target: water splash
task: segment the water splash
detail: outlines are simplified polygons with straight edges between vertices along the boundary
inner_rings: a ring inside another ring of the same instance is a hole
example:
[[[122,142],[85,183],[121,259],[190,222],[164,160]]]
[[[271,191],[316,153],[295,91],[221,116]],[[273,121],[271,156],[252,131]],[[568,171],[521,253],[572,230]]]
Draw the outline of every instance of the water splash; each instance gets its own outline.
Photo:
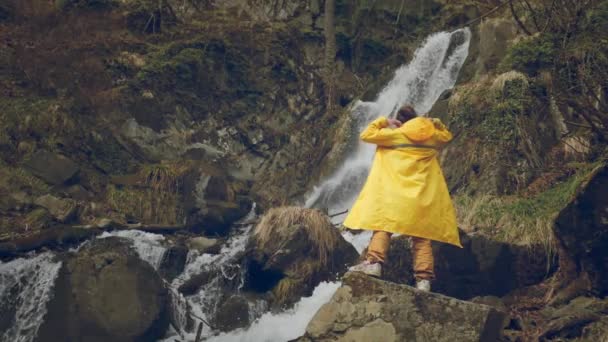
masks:
[[[131,241],[135,250],[140,258],[148,263],[158,271],[167,248],[164,244],[166,238],[162,235],[136,230],[120,230],[122,231],[105,232],[97,238],[120,237],[125,238]]]
[[[195,250],[189,252],[184,270],[171,284],[172,291],[177,294],[177,288],[192,277],[204,271],[218,270],[217,275],[195,294],[190,296],[176,295],[174,299],[179,305],[173,305],[173,315],[180,320],[174,320],[179,331],[168,331],[165,341],[174,342],[177,334],[184,341],[194,340],[196,334],[187,327],[188,310],[192,312],[198,325],[200,318],[209,321],[208,313],[216,312],[221,296],[221,287],[229,283],[234,285],[234,291],[238,292],[244,284],[243,271],[238,261],[239,257],[246,249],[253,227],[251,223],[256,216],[256,203],[247,215],[236,223],[239,228],[234,230],[230,237],[218,254],[201,253]],[[263,309],[265,303],[250,303],[253,307],[250,313]],[[201,336],[211,336],[214,332],[205,324]]]
[[[471,33],[467,28],[451,32],[441,32],[429,36],[421,47],[416,51],[413,59],[410,63],[399,68],[392,79],[379,94],[375,102],[358,102],[353,108],[351,113],[356,130],[361,131],[368,125],[370,121],[382,115],[393,116],[398,108],[405,104],[411,104],[418,113],[426,114],[442,93],[455,85],[459,71],[467,57]],[[374,145],[362,143],[358,143],[350,149],[350,153],[341,167],[312,191],[305,203],[306,207],[318,207],[327,208],[332,212],[341,212],[351,207],[367,177],[375,149]],[[335,220],[341,220],[344,216],[339,216]]]
[[[0,341],[23,342],[29,342],[34,340],[47,312],[46,304],[50,298],[56,278],[63,263],[54,260],[54,255],[50,253],[44,253],[28,259],[19,258],[5,263],[0,263],[0,314],[5,315],[13,315],[12,325],[0,336]]]
[[[321,282],[315,289],[310,297],[304,297],[291,309],[281,313],[266,313],[253,323],[251,327],[219,335],[206,340],[210,342],[247,342],[251,341],[268,342],[288,341],[297,338],[305,333],[306,326],[321,306],[329,301],[335,292],[342,284],[338,282]]]

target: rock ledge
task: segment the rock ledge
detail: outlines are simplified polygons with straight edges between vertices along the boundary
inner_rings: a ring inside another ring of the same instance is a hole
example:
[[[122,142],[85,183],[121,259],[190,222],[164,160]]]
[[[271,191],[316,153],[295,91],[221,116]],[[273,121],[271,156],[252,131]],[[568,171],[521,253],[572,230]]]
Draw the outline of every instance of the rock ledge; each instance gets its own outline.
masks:
[[[362,274],[349,272],[344,277],[343,284],[336,292],[329,303],[325,304],[316,314],[308,325],[305,335],[295,341],[456,341],[499,341],[506,315],[488,306],[464,301],[433,293],[422,292],[409,286],[392,283],[369,277]]]

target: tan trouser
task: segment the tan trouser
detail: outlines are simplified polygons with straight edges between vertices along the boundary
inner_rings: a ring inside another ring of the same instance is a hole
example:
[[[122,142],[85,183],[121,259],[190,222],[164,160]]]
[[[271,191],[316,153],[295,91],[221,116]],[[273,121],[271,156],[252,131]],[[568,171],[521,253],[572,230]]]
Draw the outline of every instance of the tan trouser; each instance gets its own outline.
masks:
[[[416,280],[420,280],[425,279],[430,280],[434,280],[434,260],[432,250],[431,241],[427,239],[412,237],[413,263],[414,273]],[[373,235],[368,248],[366,259],[370,261],[384,263],[386,259],[387,254],[390,244],[391,233],[380,231],[374,231]]]

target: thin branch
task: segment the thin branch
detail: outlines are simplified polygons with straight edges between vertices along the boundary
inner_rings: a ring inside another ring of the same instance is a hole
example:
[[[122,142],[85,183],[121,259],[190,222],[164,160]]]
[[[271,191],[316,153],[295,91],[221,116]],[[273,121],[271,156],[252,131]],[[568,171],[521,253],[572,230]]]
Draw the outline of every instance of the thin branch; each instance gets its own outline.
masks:
[[[402,0],[401,4],[397,17],[395,24],[396,26],[399,22],[402,11],[404,7],[405,0]]]
[[[564,123],[575,126],[590,129],[594,129],[591,126],[582,124],[569,121],[564,120]]]
[[[508,4],[508,1],[506,1],[504,2],[493,9],[480,16],[476,18],[471,20],[463,25],[462,25],[458,28],[463,28],[468,26],[484,18],[497,11],[501,8]]]
[[[509,0],[508,2],[510,7],[511,13],[516,22],[521,29],[529,36],[533,35],[532,34],[525,26],[521,20],[520,19],[516,12],[513,4],[513,0]]]
[[[537,15],[536,11],[531,5],[528,0],[523,0],[531,14],[533,22],[538,32],[539,30],[540,32],[540,26],[537,19]]]

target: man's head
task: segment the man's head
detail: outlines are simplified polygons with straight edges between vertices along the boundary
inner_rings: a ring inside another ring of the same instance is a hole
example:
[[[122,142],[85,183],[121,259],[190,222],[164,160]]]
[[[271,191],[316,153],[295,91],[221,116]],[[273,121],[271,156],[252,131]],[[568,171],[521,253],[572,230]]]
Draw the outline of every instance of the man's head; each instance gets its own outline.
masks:
[[[399,109],[397,113],[396,118],[398,120],[402,123],[404,123],[408,121],[417,117],[417,114],[413,107],[409,105],[404,105]]]

